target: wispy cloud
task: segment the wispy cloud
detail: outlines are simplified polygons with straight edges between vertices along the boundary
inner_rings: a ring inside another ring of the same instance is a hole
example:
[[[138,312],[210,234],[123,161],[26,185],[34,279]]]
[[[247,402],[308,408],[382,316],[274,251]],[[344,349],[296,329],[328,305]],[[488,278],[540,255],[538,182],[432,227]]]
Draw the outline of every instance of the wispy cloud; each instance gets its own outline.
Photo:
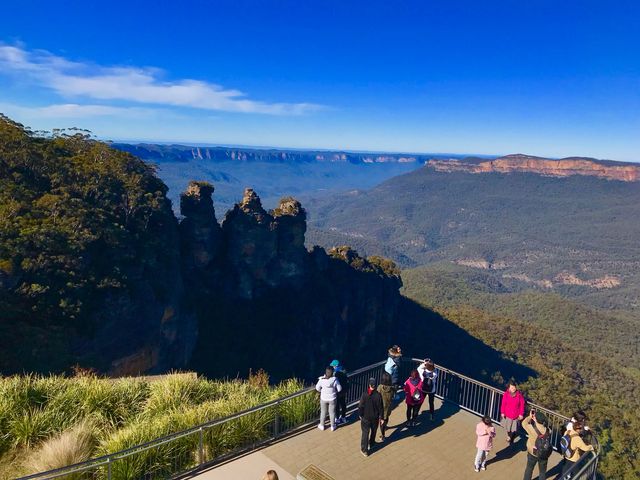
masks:
[[[139,107],[124,107],[103,105],[70,103],[60,104],[54,104],[45,106],[31,107],[9,103],[0,103],[0,111],[32,118],[36,117],[43,118],[81,118],[111,116],[123,116],[140,118],[157,115],[159,109]]]
[[[243,92],[200,80],[182,79],[171,81],[162,80],[163,72],[156,68],[148,68],[109,66],[102,66],[79,62],[75,62],[42,50],[29,51],[20,46],[0,44],[0,72],[21,74],[40,85],[50,89],[67,98],[73,97],[107,101],[124,101],[137,103],[233,112],[270,114],[275,115],[299,115],[318,110],[321,106],[310,103],[274,103],[251,100]]]

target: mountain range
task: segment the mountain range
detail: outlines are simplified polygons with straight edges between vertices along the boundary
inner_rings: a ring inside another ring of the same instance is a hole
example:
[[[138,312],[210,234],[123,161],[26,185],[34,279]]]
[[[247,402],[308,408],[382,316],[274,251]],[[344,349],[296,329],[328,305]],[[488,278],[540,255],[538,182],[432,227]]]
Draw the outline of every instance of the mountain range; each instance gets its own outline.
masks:
[[[386,254],[407,268],[443,261],[488,272],[495,276],[506,288],[551,291],[582,299],[597,307],[640,311],[640,243],[640,182],[614,179],[603,175],[617,175],[621,168],[627,173],[637,171],[640,166],[580,159],[580,171],[574,174],[563,168],[559,175],[548,164],[566,165],[568,160],[544,160],[510,156],[490,161],[430,161],[424,167],[389,180],[369,190],[359,190],[307,202],[310,219],[309,242],[321,245],[348,243],[365,254]],[[584,172],[587,164],[593,167],[593,174]],[[505,164],[516,165],[507,171]],[[541,170],[532,171],[535,165],[541,166]]]

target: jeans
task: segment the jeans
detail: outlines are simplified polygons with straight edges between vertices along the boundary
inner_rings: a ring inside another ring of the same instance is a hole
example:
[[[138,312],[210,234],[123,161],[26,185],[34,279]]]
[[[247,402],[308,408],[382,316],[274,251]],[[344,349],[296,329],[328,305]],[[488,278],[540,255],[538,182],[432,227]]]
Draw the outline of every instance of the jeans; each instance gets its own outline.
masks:
[[[346,393],[342,392],[339,392],[337,398],[337,416],[340,417],[346,417],[347,410],[346,399]]]
[[[406,413],[407,422],[414,420],[417,418],[421,405],[419,404],[415,405],[411,405],[407,404],[407,408]]]
[[[434,413],[434,401],[435,393],[428,393],[429,411],[432,416]]]
[[[377,432],[378,426],[378,419],[372,419],[361,418],[361,445],[360,447],[362,452],[367,452],[368,447],[371,448],[375,445],[375,437]]]
[[[486,462],[489,452],[479,448],[476,455],[475,460],[475,465],[478,469],[481,466],[485,466]]]
[[[328,407],[331,428],[335,428],[335,422],[336,402],[335,400],[331,401],[326,401],[320,400],[320,425],[324,425],[327,413],[327,409]]]
[[[546,480],[547,463],[548,459],[539,459],[531,454],[532,453],[527,453],[527,463],[524,474],[523,480],[531,480],[532,478],[534,468],[537,463],[539,472],[538,480]]]
[[[572,462],[566,459],[566,458],[564,459],[563,460],[562,475],[563,475],[569,471],[576,463],[577,462]]]

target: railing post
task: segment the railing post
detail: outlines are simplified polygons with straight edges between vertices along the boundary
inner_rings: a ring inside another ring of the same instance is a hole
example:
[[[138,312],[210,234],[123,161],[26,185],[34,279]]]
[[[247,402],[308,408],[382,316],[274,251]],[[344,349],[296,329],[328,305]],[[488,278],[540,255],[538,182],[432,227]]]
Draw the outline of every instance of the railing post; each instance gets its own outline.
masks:
[[[204,455],[203,434],[203,429],[204,428],[200,427],[199,432],[199,465],[202,465],[204,462]]]
[[[276,412],[275,410],[274,427],[274,438],[278,437],[280,430],[280,402],[275,403]]]
[[[494,408],[495,404],[495,391],[492,390],[491,393],[491,397],[489,410],[488,415],[493,419]]]
[[[111,480],[112,474],[111,459],[110,455],[108,458],[107,456],[107,479],[110,480]]]

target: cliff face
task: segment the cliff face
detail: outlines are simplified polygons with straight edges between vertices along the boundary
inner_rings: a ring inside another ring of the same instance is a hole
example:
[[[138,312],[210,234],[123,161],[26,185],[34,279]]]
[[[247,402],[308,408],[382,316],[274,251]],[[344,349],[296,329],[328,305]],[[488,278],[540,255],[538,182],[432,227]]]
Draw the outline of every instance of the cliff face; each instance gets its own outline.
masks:
[[[242,200],[227,213],[221,227],[217,250],[210,252],[205,256],[216,260],[195,265],[187,250],[184,259],[185,276],[191,304],[198,317],[198,343],[189,367],[210,375],[245,375],[250,369],[265,368],[275,379],[294,375],[307,377],[336,356],[353,364],[377,359],[393,333],[400,297],[401,280],[392,263],[385,264],[375,259],[363,259],[346,246],[328,252],[318,247],[310,252],[305,249],[306,214],[299,201],[285,197],[273,211],[265,211],[256,192],[247,188]],[[194,223],[193,211],[183,208],[184,219],[181,224],[182,245],[199,245],[196,231],[185,227]],[[194,188],[190,186],[183,196],[182,206],[191,204],[187,200]],[[200,203],[210,204],[200,188]],[[202,289],[201,278],[209,282],[206,291]],[[209,216],[206,232],[210,231],[213,217]]]
[[[167,187],[155,176],[153,168],[138,159],[80,134],[39,138],[20,125],[0,115],[0,287],[0,373],[62,371],[76,364],[116,375],[161,371],[186,362],[191,355],[195,317],[183,309],[183,282],[177,222],[166,195]]]
[[[219,375],[247,374],[250,368],[266,368],[274,378],[298,375],[306,377],[336,356],[355,361],[378,359],[395,322],[400,282],[398,271],[378,259],[365,260],[349,249],[308,252],[305,247],[306,214],[299,201],[285,197],[273,211],[265,211],[257,194],[250,188],[219,225],[212,198],[214,187],[207,182],[191,182],[180,198],[182,221],[176,219],[167,196],[167,186],[156,176],[153,168],[137,158],[81,135],[40,137],[0,115],[0,335],[0,373],[65,371],[75,365],[113,375],[131,375],[160,372],[189,365],[201,372]],[[214,158],[214,152],[196,150],[197,155]]]
[[[360,153],[336,151],[315,151],[285,150],[250,148],[210,147],[194,147],[181,145],[129,144],[114,143],[112,147],[131,153],[144,159],[159,162],[185,162],[193,160],[199,160],[217,162],[256,162],[279,163],[308,163],[319,162],[364,164],[381,163],[423,163],[430,157],[425,155]]]
[[[640,165],[627,164],[620,162],[603,162],[592,159],[573,157],[556,160],[517,154],[486,161],[480,161],[472,159],[466,160],[446,160],[432,159],[427,162],[427,166],[441,172],[491,173],[489,172],[503,173],[522,172],[539,174],[544,176],[561,177],[576,175],[592,176],[610,180],[633,182],[640,181]]]

